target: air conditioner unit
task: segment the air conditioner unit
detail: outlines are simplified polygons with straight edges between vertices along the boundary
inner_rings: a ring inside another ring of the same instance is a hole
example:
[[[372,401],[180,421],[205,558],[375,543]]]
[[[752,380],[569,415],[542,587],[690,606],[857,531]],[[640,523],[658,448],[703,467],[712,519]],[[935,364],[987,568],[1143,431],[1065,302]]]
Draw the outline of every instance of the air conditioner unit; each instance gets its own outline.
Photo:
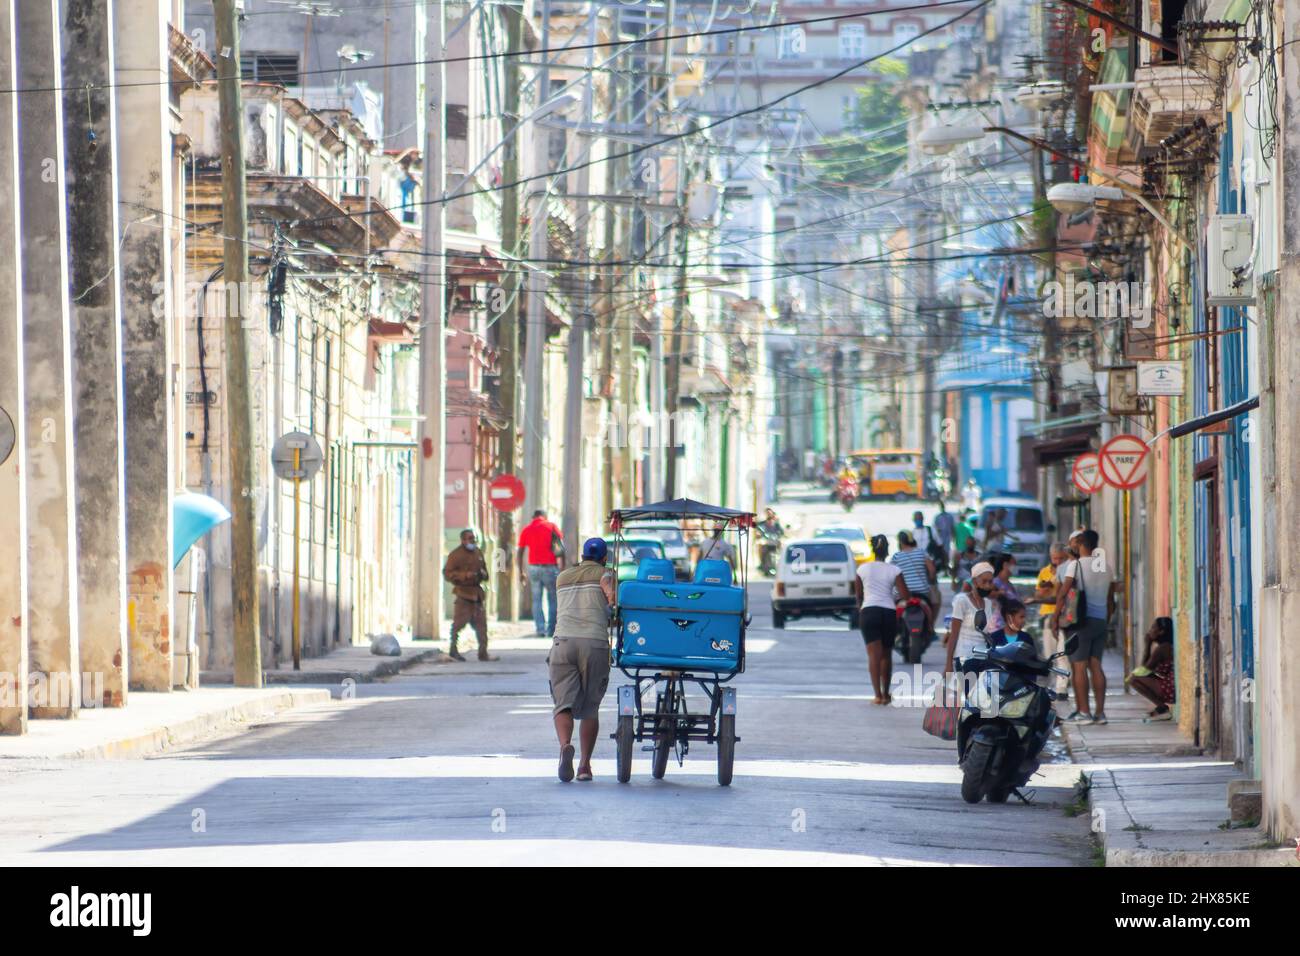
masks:
[[[1241,214],[1224,214],[1211,217],[1207,237],[1208,259],[1207,265],[1208,287],[1207,304],[1214,307],[1251,305],[1255,301],[1252,257],[1253,247],[1252,222],[1250,216]]]

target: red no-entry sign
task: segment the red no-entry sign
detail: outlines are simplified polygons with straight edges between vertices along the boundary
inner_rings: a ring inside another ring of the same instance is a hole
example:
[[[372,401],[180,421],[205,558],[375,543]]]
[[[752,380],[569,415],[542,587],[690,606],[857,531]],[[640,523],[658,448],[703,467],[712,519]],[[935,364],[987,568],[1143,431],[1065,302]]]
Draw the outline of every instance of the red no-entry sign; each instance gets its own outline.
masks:
[[[1090,452],[1077,457],[1072,470],[1072,480],[1077,489],[1082,493],[1090,495],[1101,491],[1104,485],[1104,481],[1100,473],[1100,459],[1098,454]]]
[[[519,478],[513,475],[499,475],[489,483],[489,500],[493,507],[502,512],[508,512],[516,510],[523,504],[525,497],[525,486]]]
[[[1099,454],[1101,475],[1105,482],[1118,489],[1127,490],[1139,487],[1147,479],[1150,448],[1140,437],[1122,433],[1104,444]]]

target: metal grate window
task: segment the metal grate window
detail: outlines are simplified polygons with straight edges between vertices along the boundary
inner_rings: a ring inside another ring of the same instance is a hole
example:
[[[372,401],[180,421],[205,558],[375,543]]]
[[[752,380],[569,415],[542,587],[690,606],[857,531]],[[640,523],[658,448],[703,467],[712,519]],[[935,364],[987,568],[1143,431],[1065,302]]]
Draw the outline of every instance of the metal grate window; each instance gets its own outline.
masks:
[[[280,84],[286,86],[296,86],[301,84],[298,53],[270,53],[251,51],[241,53],[240,59],[242,77],[247,80]]]

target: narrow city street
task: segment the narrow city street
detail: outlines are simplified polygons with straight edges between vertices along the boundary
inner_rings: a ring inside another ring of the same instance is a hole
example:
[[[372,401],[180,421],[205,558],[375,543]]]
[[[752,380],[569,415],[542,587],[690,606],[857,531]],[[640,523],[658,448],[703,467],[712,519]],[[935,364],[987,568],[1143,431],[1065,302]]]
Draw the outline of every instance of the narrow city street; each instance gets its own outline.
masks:
[[[748,668],[737,680],[739,708],[735,780],[729,789],[716,785],[714,748],[700,744],[660,782],[651,778],[648,752],[635,761],[630,785],[614,780],[614,687],[624,679],[615,672],[602,711],[602,733],[591,783],[558,783],[543,640],[509,641],[498,663],[422,664],[387,682],[357,685],[355,697],[306,710],[154,759],[0,766],[0,864],[503,863],[688,864],[819,862],[907,865],[1087,865],[1092,857],[1087,815],[1066,816],[1077,771],[1058,747],[1036,783],[1033,804],[967,805],[960,800],[953,745],[923,734],[918,697],[902,685],[891,708],[873,706],[862,638],[838,619],[812,619],[772,630],[769,582],[752,583]],[[822,503],[785,503],[782,512],[807,533],[821,523],[861,523],[871,534],[905,527],[910,506],[860,504],[851,515]],[[942,667],[941,647],[936,643],[925,653],[926,670]],[[895,656],[896,675],[914,676]]]

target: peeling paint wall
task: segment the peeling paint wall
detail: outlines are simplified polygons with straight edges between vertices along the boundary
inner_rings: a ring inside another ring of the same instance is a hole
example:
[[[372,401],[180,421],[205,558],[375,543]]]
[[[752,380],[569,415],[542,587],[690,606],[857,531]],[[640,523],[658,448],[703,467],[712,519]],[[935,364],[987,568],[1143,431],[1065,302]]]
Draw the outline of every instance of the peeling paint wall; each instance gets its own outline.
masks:
[[[119,235],[116,151],[117,128],[113,96],[112,5],[101,0],[62,0],[65,168],[67,183],[70,301],[73,350],[74,462],[76,489],[80,671],[97,676],[98,699],[83,699],[85,706],[121,707],[126,703],[125,508],[124,500],[120,275],[117,259]]]
[[[19,161],[24,341],[28,587],[25,620],[28,628],[30,673],[39,676],[40,688],[59,688],[61,692],[31,699],[31,717],[75,717],[80,703],[75,531],[75,488],[72,457],[72,349],[67,284],[66,231],[61,98],[55,91],[62,86],[57,3],[52,0],[31,0],[16,5],[19,86],[33,90],[19,98]]]
[[[0,447],[0,534],[0,734],[22,734],[27,730],[27,630],[23,623],[26,600],[26,526],[24,422],[22,411],[22,317],[20,292],[17,148],[16,104],[13,97],[0,97],[0,245],[15,252],[0,259],[0,411],[5,417],[0,426],[14,441],[8,454]],[[14,36],[10,3],[0,3],[0,84],[17,88]]]
[[[172,245],[178,226],[173,216],[172,141],[167,85],[139,82],[149,76],[165,82],[169,77],[167,18],[170,6],[160,0],[117,0],[116,63],[118,76],[133,81],[117,90],[119,113],[131,116],[130,131],[119,141],[120,197],[139,217],[154,212],[152,223],[128,230],[120,251],[123,304],[126,508],[127,612],[131,688],[164,692],[172,689],[171,634],[174,594],[171,567],[171,507],[174,472],[172,402],[174,398],[172,316],[179,304],[170,283]]]

